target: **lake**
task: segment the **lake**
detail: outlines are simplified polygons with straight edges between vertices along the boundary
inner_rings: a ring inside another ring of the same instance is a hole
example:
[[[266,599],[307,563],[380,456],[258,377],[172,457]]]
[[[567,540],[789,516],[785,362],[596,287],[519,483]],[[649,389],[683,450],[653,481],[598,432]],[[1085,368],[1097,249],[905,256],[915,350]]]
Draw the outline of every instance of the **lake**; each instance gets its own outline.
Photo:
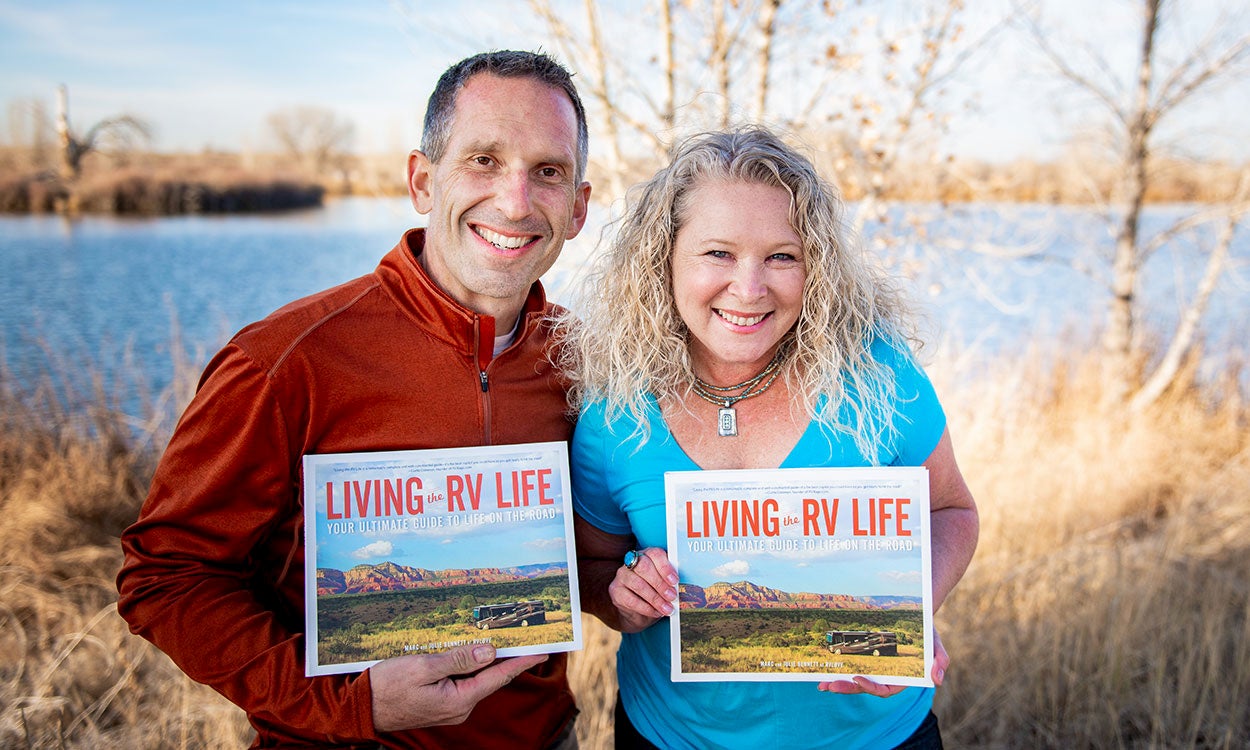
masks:
[[[70,223],[57,216],[0,216],[0,309],[2,362],[12,380],[25,385],[41,375],[77,367],[96,371],[109,383],[141,384],[156,394],[172,381],[171,341],[180,341],[197,369],[239,328],[291,300],[371,271],[406,228],[422,223],[406,199],[351,198],[329,202],[324,208],[278,215],[136,219],[88,216]],[[1104,286],[1079,267],[1106,269],[1098,254],[1109,252],[1112,238],[1095,212],[1076,208],[972,205],[895,207],[892,225],[901,226],[903,216],[919,217],[925,240],[905,239],[891,248],[892,268],[906,276],[913,295],[929,314],[928,333],[935,346],[991,356],[1017,351],[1028,343],[1064,335],[1083,336],[1101,326],[1107,297]],[[1155,255],[1144,269],[1142,289],[1154,299],[1145,320],[1153,331],[1169,331],[1202,269],[1201,243],[1182,241]],[[1231,347],[1242,348],[1248,305],[1246,266],[1250,245],[1244,225],[1234,248],[1234,270],[1224,276],[1204,324],[1208,350],[1214,358]],[[545,280],[551,299],[570,305],[580,269],[594,249],[599,231],[590,227],[566,249]],[[1046,257],[1003,260],[968,248],[1043,250]],[[1147,223],[1158,228],[1185,209],[1181,207],[1152,208]]]

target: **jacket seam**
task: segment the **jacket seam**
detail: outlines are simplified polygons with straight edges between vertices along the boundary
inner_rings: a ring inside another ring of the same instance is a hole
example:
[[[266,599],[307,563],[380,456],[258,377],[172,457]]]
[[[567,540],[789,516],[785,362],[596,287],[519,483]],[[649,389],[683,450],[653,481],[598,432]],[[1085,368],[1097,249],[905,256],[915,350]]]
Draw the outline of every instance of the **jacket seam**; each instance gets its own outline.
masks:
[[[273,378],[276,372],[303,340],[332,319],[348,310],[364,297],[382,285],[376,280],[362,290],[339,307],[327,313],[309,325],[298,335],[293,339],[276,359],[274,363],[266,372],[267,377]]]

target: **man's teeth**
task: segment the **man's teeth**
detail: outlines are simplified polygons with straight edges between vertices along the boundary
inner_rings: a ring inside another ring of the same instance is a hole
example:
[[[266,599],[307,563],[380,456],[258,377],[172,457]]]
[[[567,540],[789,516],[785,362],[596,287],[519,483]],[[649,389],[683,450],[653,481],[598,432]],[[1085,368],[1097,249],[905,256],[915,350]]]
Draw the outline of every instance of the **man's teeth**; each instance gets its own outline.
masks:
[[[723,318],[734,325],[743,326],[752,326],[758,323],[767,317],[767,313],[754,316],[743,317],[717,310],[718,314]]]
[[[523,246],[532,240],[532,236],[509,237],[478,226],[475,230],[477,234],[487,241],[503,249],[515,249]]]

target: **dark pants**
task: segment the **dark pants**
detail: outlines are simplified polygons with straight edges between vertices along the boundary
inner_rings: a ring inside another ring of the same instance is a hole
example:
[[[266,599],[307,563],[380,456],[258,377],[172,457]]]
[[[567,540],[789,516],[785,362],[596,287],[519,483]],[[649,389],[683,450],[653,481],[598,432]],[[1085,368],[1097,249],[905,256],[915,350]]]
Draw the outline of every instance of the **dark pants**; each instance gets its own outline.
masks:
[[[614,711],[615,719],[615,750],[660,750],[639,733],[627,716],[618,692]],[[915,732],[903,742],[893,750],[943,750],[943,745],[936,715],[930,711]]]

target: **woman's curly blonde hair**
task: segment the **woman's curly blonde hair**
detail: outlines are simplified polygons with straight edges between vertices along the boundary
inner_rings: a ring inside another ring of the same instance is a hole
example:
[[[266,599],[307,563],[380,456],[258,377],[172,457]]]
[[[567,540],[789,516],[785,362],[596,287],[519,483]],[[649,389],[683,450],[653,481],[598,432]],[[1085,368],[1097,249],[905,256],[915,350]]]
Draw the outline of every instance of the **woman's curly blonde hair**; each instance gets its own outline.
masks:
[[[672,285],[671,256],[695,188],[708,182],[732,181],[781,187],[791,195],[791,225],[802,241],[806,275],[801,313],[785,344],[788,353],[782,371],[792,393],[803,394],[806,414],[833,429],[850,435],[864,456],[875,457],[880,441],[892,439],[895,388],[891,368],[876,361],[869,350],[875,340],[885,340],[904,351],[915,341],[914,328],[898,287],[870,261],[843,223],[844,208],[835,188],[820,178],[811,162],[765,128],[755,127],[696,135],[680,145],[670,164],[631,191],[607,250],[597,258],[585,281],[578,310],[557,320],[556,363],[569,378],[571,408],[579,410],[591,401],[602,400],[609,423],[628,413],[636,424],[635,435],[648,439],[648,392],[659,402],[688,397],[694,377],[689,351],[689,332],[677,311]],[[821,393],[827,397],[822,409],[816,408]],[[845,408],[850,425],[839,419]]]

